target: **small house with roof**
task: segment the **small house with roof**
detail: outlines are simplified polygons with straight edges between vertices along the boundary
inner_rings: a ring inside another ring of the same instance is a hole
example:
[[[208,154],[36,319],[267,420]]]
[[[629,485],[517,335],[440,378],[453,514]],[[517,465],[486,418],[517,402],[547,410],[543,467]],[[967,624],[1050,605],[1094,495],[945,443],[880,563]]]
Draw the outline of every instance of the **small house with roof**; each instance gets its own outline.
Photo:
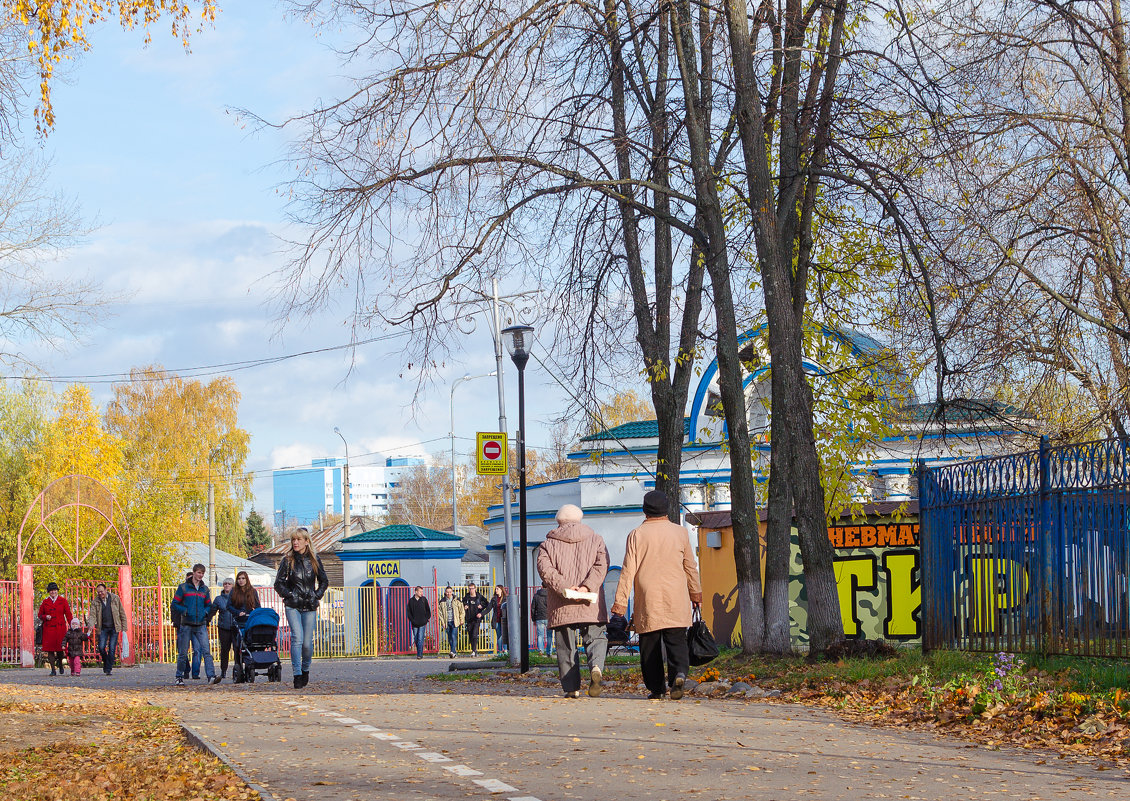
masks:
[[[393,524],[345,537],[338,542],[337,554],[342,564],[344,587],[375,586],[379,587],[459,584],[462,573],[462,560],[467,551],[458,535],[409,524]]]
[[[1025,429],[1031,421],[1019,410],[997,402],[969,400],[939,405],[919,402],[910,378],[889,349],[865,334],[824,329],[818,333],[804,366],[815,382],[848,364],[856,364],[879,394],[890,400],[897,433],[870,444],[866,457],[852,469],[859,502],[902,501],[917,497],[914,469],[919,459],[930,467],[1025,447],[1031,436]],[[625,423],[585,436],[568,458],[579,466],[578,477],[527,487],[527,525],[531,581],[537,582],[536,548],[555,525],[555,511],[568,502],[583,508],[586,523],[606,540],[611,564],[604,590],[610,595],[617,584],[628,533],[642,521],[642,496],[654,487],[659,423],[648,420]],[[704,364],[698,385],[692,388],[688,415],[684,420],[683,460],[680,469],[680,500],[684,515],[730,509],[730,458],[717,378],[717,360]],[[772,396],[765,327],[739,335],[754,472],[759,481],[767,481],[770,451],[768,413]],[[502,506],[490,506],[487,521],[491,565],[501,574],[504,545]],[[518,503],[512,505],[514,540],[517,536]],[[689,520],[688,537],[695,527]]]

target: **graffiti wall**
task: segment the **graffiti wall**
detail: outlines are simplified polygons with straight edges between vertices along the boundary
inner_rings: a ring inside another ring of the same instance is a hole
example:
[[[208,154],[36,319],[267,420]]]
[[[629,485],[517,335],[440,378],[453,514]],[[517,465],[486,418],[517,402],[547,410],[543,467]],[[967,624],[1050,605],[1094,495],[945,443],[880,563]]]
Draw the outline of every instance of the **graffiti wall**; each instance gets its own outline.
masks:
[[[916,515],[906,515],[900,518],[873,516],[863,522],[847,520],[828,529],[829,538],[833,546],[836,577],[845,632],[849,638],[889,640],[917,644],[921,638],[921,595],[919,559],[919,527]],[[740,645],[740,620],[738,612],[732,529],[727,526],[711,530],[701,526],[698,534],[700,567],[704,593],[703,616],[718,642]],[[791,545],[790,594],[791,631],[794,647],[807,646],[807,600],[799,546],[794,529]],[[765,526],[761,523],[762,553],[765,541]]]

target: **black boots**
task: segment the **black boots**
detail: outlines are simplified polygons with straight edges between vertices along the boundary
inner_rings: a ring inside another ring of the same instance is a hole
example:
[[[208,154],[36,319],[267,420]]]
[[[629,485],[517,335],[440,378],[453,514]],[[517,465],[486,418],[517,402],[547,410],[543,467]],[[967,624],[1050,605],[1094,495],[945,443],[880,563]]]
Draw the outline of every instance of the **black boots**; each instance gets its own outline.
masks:
[[[294,689],[303,689],[309,682],[309,672],[295,675],[293,683]]]

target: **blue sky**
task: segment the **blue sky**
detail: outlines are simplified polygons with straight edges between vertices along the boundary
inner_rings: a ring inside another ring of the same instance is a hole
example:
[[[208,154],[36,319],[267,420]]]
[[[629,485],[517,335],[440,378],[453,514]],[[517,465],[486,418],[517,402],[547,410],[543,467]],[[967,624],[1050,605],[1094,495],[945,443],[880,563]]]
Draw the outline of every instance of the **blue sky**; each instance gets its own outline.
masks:
[[[286,263],[275,236],[286,231],[284,196],[278,187],[287,178],[285,133],[250,131],[230,109],[247,108],[273,121],[308,108],[319,97],[334,97],[346,84],[337,57],[305,21],[285,18],[282,6],[261,2],[235,4],[219,13],[215,27],[195,36],[190,55],[159,25],[148,48],[141,33],[103,26],[91,32],[92,48],[53,89],[57,127],[40,147],[51,162],[50,183],[80,204],[85,219],[98,227],[49,270],[58,275],[90,275],[123,300],[110,306],[111,316],[62,353],[40,348],[29,351],[48,375],[89,375],[121,372],[153,362],[175,369],[282,355],[346,343],[350,336],[342,309],[330,308],[320,317],[281,327],[265,304],[273,284],[271,273]],[[348,437],[351,455],[380,451],[390,454],[447,450],[450,381],[494,369],[490,336],[482,326],[463,341],[457,360],[436,374],[436,383],[410,408],[415,382],[399,378],[401,360],[395,339],[362,347],[350,372],[350,354],[339,351],[232,373],[242,392],[241,424],[252,433],[250,469],[259,471],[344,453],[334,425]],[[497,427],[497,400],[492,379],[461,384],[456,393],[456,433],[460,438]],[[549,445],[545,424],[564,403],[562,391],[532,368],[527,374],[530,445]],[[257,472],[255,505],[266,517],[271,508],[269,472]],[[510,428],[516,428],[516,378],[507,360]],[[100,402],[109,397],[109,386],[93,385]],[[472,445],[462,438],[456,452],[470,452]]]

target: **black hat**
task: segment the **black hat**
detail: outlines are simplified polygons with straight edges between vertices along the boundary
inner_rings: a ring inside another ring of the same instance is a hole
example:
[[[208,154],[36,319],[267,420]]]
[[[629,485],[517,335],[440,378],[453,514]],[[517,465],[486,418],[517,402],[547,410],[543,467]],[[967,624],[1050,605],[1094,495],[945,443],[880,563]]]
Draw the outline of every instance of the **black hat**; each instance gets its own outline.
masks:
[[[646,517],[663,517],[667,516],[668,510],[668,500],[666,494],[656,489],[645,493],[642,509]]]
[[[48,592],[55,591],[59,591],[59,587],[57,583],[51,581],[47,586],[46,591]]]

